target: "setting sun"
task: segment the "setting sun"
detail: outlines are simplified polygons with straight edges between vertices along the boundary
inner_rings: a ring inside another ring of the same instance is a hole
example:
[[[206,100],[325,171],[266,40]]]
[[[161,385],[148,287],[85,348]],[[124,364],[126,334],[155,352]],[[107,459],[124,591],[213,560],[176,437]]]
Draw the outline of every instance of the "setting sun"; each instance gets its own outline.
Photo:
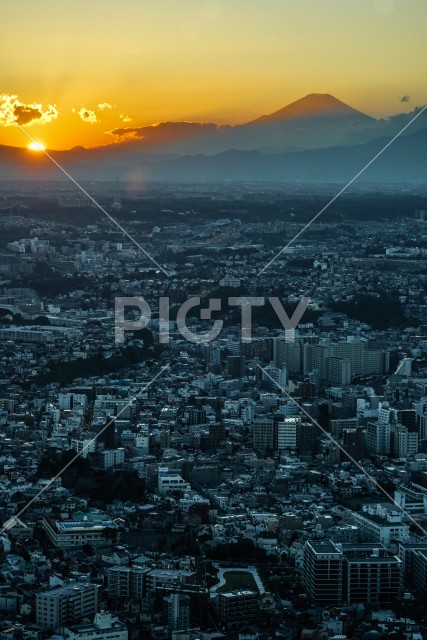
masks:
[[[46,148],[45,147],[42,143],[38,142],[33,142],[28,145],[28,149],[34,151],[42,151]]]

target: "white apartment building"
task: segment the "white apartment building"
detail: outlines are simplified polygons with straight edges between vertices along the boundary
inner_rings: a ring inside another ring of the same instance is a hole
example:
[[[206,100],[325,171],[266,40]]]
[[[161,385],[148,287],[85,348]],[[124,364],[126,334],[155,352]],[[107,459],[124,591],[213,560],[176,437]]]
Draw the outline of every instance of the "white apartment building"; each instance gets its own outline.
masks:
[[[161,473],[159,469],[158,484],[158,492],[161,494],[165,494],[170,493],[176,491],[187,491],[191,490],[191,485],[180,476],[179,474],[166,472],[167,473]]]
[[[61,411],[67,410],[71,410],[80,408],[84,411],[87,407],[87,397],[85,394],[73,393],[58,393],[58,406]]]
[[[194,582],[195,576],[195,572],[181,569],[153,569],[146,573],[146,591],[148,592],[155,591],[157,587],[161,586],[186,584]]]
[[[99,453],[100,465],[103,469],[107,469],[115,467],[123,464],[125,459],[125,451],[122,447],[117,449],[108,449],[104,450]]]
[[[55,520],[45,516],[42,521],[42,526],[54,546],[62,549],[79,548],[86,544],[94,546],[100,546],[108,544],[108,538],[105,537],[109,529],[115,531],[116,527],[110,518],[103,514],[87,514],[77,515],[75,513],[71,519],[63,520]]]
[[[277,426],[277,447],[278,451],[289,450],[291,451],[297,449],[297,430],[300,424],[300,417],[285,417],[283,421],[279,422]]]
[[[86,458],[89,453],[95,452],[96,448],[96,442],[94,438],[71,438],[71,448],[75,450],[77,453],[81,454],[81,457]]]
[[[64,634],[67,640],[128,640],[128,631],[126,625],[120,623],[117,619],[113,619],[111,614],[103,611],[96,614],[94,620],[93,624],[84,623],[71,626],[64,629]]]
[[[36,594],[36,623],[45,629],[54,629],[78,622],[85,617],[93,618],[97,612],[98,602],[98,585],[73,582],[68,584]]]
[[[184,496],[180,500],[180,506],[184,514],[188,514],[192,506],[197,504],[202,505],[209,505],[210,503],[208,499],[204,498],[194,491],[189,491],[184,493]]]
[[[402,523],[402,517],[401,513],[393,510],[389,510],[380,504],[364,506],[362,512],[353,512],[352,516],[353,522],[358,528],[361,542],[378,542],[387,547],[390,546],[392,540],[399,540],[405,543],[409,538],[409,526]]]

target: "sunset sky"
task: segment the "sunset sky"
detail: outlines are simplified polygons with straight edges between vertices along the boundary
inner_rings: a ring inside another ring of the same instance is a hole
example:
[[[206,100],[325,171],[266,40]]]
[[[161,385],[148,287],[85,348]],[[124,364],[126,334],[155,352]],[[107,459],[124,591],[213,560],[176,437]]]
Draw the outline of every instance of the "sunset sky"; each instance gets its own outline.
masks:
[[[427,86],[425,82],[427,0],[122,0],[14,0],[3,4],[0,28],[1,67],[0,98],[0,144],[28,147],[29,141],[16,126],[9,126],[11,121],[4,111],[17,113],[31,135],[49,148],[56,149],[112,143],[117,138],[109,132],[116,128],[143,126],[166,120],[183,120],[224,123],[240,123],[274,111],[308,93],[330,93],[359,110],[378,117],[411,110],[427,101]]]

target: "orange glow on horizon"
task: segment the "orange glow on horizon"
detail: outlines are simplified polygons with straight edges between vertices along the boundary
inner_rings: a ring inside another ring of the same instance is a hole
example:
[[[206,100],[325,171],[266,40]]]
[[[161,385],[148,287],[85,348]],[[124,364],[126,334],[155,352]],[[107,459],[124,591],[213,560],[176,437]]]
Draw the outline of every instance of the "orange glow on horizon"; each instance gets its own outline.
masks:
[[[9,63],[1,71],[0,108],[4,92],[7,109],[0,113],[0,144],[25,148],[27,142],[22,131],[11,122],[11,116],[37,140],[39,135],[48,149],[57,150],[108,145],[120,141],[110,131],[146,127],[158,122],[183,121],[236,125],[270,114],[311,93],[328,93],[363,113],[378,118],[411,111],[427,102],[424,64],[427,54],[425,31],[427,4],[424,0],[362,0],[358,2],[298,0],[267,0],[267,5],[253,0],[188,0],[184,3],[168,0],[159,3],[128,0],[125,12],[114,0],[76,0],[72,3],[45,0],[41,3],[16,0],[4,4],[0,41]]]
[[[28,146],[28,148],[29,150],[39,152],[45,150],[45,146],[40,142],[31,142]]]

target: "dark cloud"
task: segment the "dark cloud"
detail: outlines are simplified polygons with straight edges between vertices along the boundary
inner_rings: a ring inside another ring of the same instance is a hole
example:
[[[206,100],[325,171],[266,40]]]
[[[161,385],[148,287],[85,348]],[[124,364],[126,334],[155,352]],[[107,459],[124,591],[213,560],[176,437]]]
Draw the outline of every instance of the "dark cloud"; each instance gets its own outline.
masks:
[[[144,137],[141,135],[139,135],[143,128],[135,128],[126,127],[122,128],[117,128],[109,132],[113,135],[117,136],[118,138],[131,137]]]
[[[34,124],[47,124],[58,118],[58,111],[55,105],[48,105],[45,109],[41,103],[24,103],[19,99],[17,95],[0,94],[0,124],[4,126],[12,126],[16,123],[22,126],[30,126]]]
[[[144,127],[120,127],[108,132],[120,138],[138,138],[143,139],[148,142],[169,142],[173,140],[179,140],[185,138],[201,135],[217,131],[218,127],[216,124],[210,123],[176,122],[163,122],[158,124]]]
[[[17,123],[21,125],[26,125],[42,117],[42,112],[38,109],[28,106],[15,106],[13,114]]]

